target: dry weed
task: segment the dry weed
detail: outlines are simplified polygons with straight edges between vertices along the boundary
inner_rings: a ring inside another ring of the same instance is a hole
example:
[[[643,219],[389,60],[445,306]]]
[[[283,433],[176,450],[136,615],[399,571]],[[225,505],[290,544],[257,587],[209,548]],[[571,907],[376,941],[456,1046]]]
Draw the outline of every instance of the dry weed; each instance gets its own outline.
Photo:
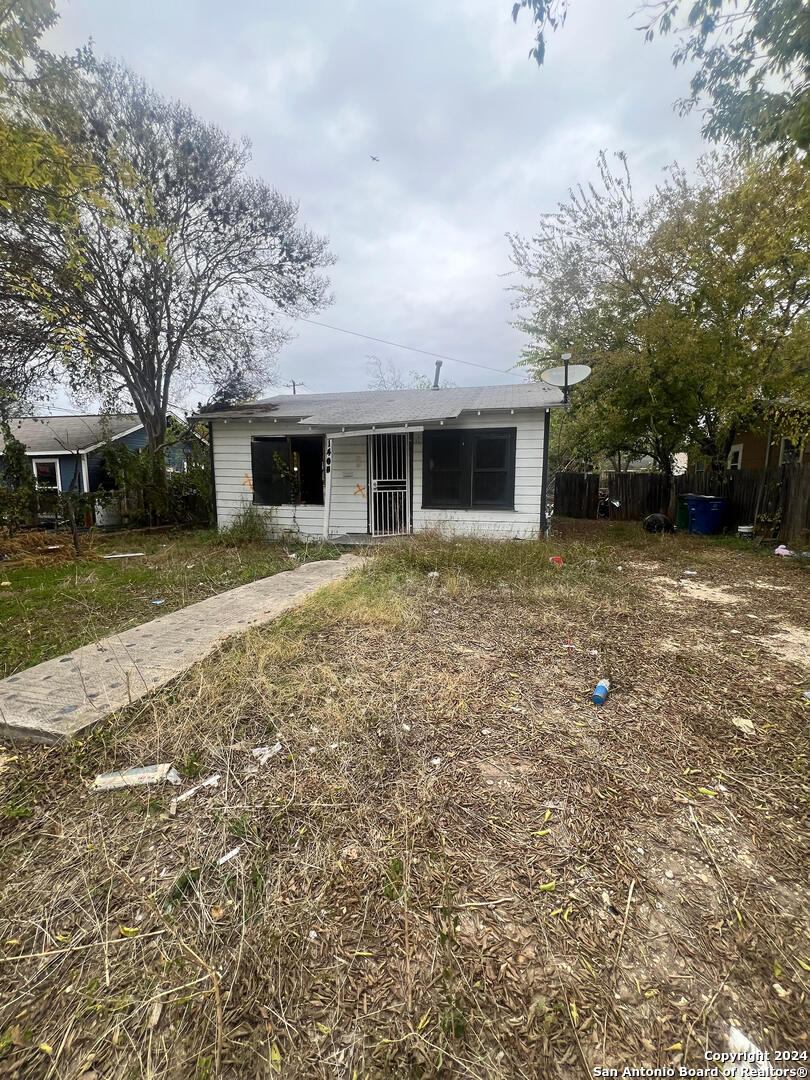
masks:
[[[738,1023],[761,1047],[806,1049],[810,939],[807,896],[808,715],[796,693],[799,669],[765,649],[745,615],[752,568],[731,557],[704,565],[706,577],[743,597],[733,609],[690,596],[666,615],[648,566],[629,566],[634,548],[563,546],[564,570],[548,567],[549,546],[525,544],[510,558],[499,548],[487,572],[485,550],[429,543],[380,555],[367,569],[261,631],[253,631],[138,708],[122,714],[81,745],[23,752],[0,775],[7,810],[1,846],[0,1074],[33,1077],[481,1077],[586,1076],[595,1067],[702,1065],[705,1047],[723,1048],[728,1023]],[[171,789],[88,794],[82,784],[104,768],[172,759],[192,784],[216,772],[222,779],[170,812]],[[797,617],[796,581],[791,569],[768,565],[755,573],[789,589],[769,595],[768,618]],[[601,710],[587,696],[607,666],[616,687]],[[279,739],[284,749],[261,766],[250,751]],[[652,547],[654,559],[680,558],[679,548]],[[754,721],[753,736],[734,727],[730,715]]]

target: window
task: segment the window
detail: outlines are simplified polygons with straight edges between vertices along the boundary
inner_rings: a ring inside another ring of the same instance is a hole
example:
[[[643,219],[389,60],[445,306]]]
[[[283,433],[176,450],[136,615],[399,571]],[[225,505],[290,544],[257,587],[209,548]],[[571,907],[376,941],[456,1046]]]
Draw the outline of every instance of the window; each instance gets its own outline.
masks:
[[[44,489],[59,490],[58,468],[56,459],[46,459],[44,460],[34,460],[33,465],[36,485],[38,489]]]
[[[741,467],[743,447],[743,444],[736,444],[731,447],[728,457],[727,468],[730,470],[739,470]]]
[[[787,438],[782,437],[780,444],[779,466],[795,464],[800,462],[800,454],[797,445]]]
[[[423,506],[427,508],[455,508],[514,509],[514,484],[516,428],[463,431],[425,431],[423,438]]]
[[[323,506],[323,466],[324,444],[322,436],[310,437],[259,437],[251,439],[253,498],[254,504],[272,506],[297,503]]]

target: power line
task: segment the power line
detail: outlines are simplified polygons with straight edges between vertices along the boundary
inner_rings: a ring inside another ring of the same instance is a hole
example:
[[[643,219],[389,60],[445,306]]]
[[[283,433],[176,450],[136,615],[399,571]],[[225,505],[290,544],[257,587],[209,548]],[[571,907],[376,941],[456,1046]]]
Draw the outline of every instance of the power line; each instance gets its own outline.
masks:
[[[328,324],[302,317],[301,321],[357,337],[427,356],[462,364],[505,375],[514,375],[512,371],[506,371],[478,363],[406,345]]]

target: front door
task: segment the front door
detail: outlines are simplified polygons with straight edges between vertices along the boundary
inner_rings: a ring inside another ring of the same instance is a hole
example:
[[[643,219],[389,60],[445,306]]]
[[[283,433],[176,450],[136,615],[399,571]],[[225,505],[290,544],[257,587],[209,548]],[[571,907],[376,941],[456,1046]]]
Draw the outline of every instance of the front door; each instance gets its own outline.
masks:
[[[376,434],[368,436],[370,495],[369,506],[370,530],[372,535],[381,536],[405,534],[410,531],[410,450],[408,434]]]

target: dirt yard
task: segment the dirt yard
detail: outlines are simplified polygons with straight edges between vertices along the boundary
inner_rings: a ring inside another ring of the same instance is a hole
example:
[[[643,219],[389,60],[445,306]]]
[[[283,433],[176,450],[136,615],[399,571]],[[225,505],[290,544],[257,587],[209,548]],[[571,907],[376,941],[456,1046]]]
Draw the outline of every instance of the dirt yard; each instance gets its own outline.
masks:
[[[595,1068],[706,1066],[705,1051],[726,1051],[730,1024],[769,1052],[796,1051],[794,1066],[808,1067],[810,714],[809,560],[782,560],[751,547],[605,527],[582,540],[505,544],[419,542],[377,554],[364,571],[263,631],[252,632],[153,698],[119,715],[82,744],[53,749],[4,749],[0,765],[0,1076],[102,1080],[136,1077],[510,1078],[591,1076]],[[172,761],[184,776],[183,786],[92,793],[86,788],[98,771]],[[221,779],[172,809],[171,798],[214,773]],[[608,674],[614,687],[603,708],[590,703],[593,685]],[[282,748],[262,764],[250,751],[278,742]]]

